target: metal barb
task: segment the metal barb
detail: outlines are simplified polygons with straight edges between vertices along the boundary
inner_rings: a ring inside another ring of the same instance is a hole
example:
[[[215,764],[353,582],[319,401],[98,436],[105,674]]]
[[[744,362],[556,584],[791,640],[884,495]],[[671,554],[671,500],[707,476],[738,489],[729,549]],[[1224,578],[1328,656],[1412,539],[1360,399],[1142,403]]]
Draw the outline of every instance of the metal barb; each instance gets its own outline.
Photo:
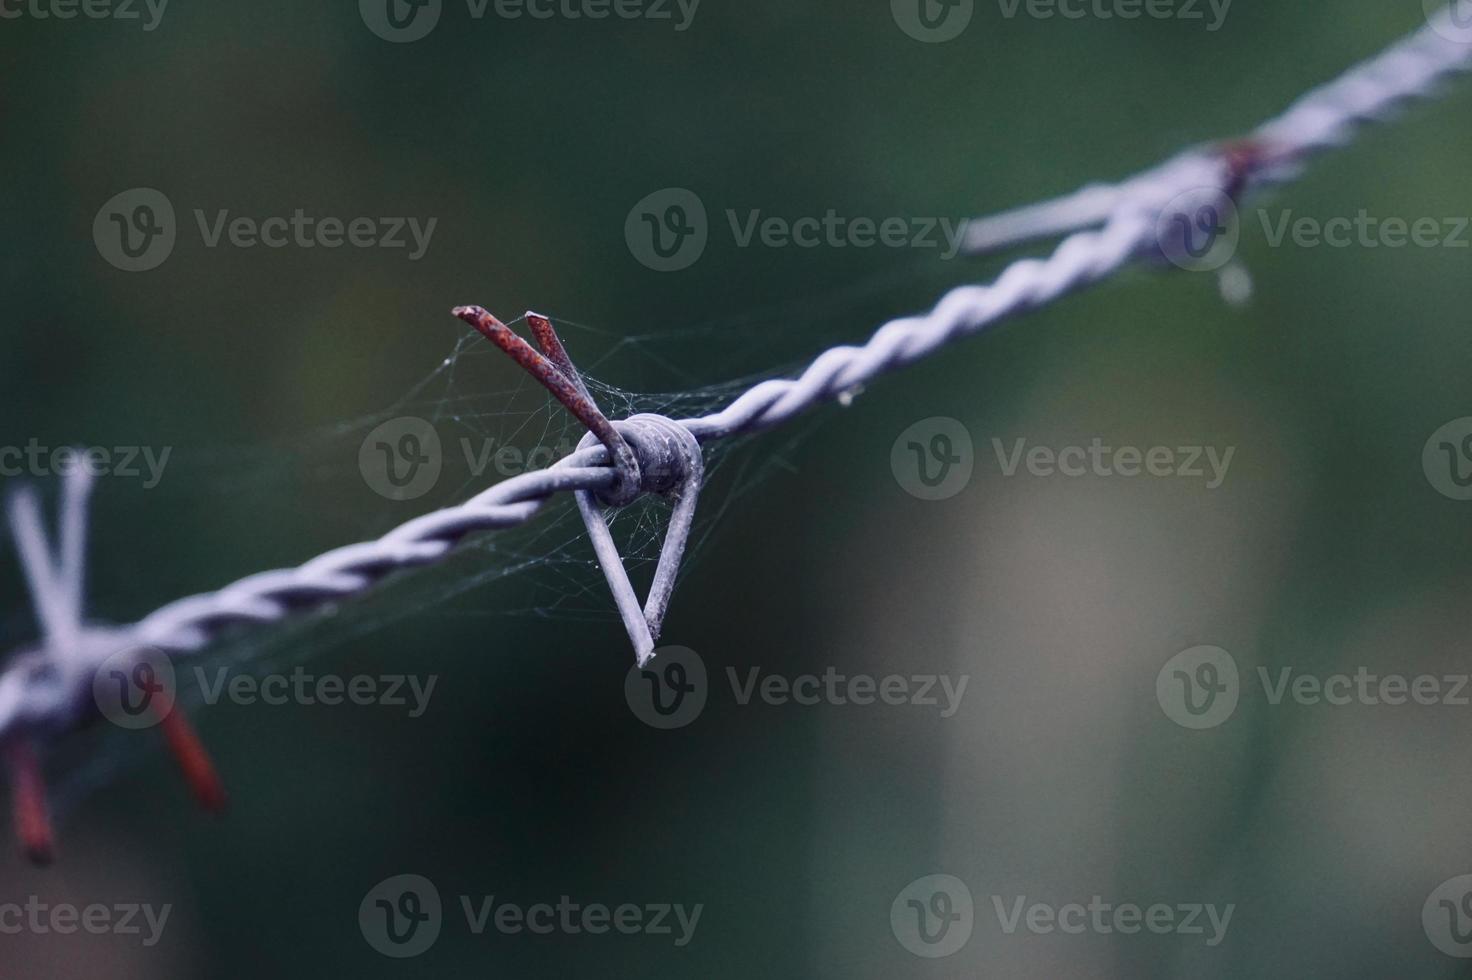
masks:
[[[590,491],[578,490],[574,495],[598,561],[635,650],[637,666],[643,667],[653,656],[693,524],[696,502],[704,479],[703,456],[698,441],[683,425],[658,415],[639,414],[622,423],[646,453],[647,471],[655,478],[650,490],[668,498],[673,505],[652,582],[641,608],[609,528],[606,515]]]
[[[638,496],[641,478],[637,456],[592,398],[580,374],[574,366],[550,321],[539,314],[528,312],[527,316],[542,352],[535,350],[526,341],[482,307],[470,305],[453,308],[453,315],[472,326],[520,365],[574,415],[608,450],[612,464],[619,474],[619,484],[606,495],[613,504],[626,504]]]
[[[966,255],[979,256],[1035,241],[1054,238],[1103,226],[1122,209],[1135,203],[1141,188],[1158,182],[1167,168],[1183,160],[1219,163],[1222,169],[1221,190],[1235,201],[1258,178],[1269,180],[1281,177],[1298,163],[1298,155],[1293,148],[1264,137],[1250,136],[1207,145],[1130,180],[1115,184],[1096,183],[1060,197],[973,220],[966,227],[961,251]]]
[[[22,488],[8,499],[9,520],[44,639],[35,655],[53,669],[68,667],[90,653],[103,629],[90,626],[84,620],[85,557],[87,530],[87,504],[95,476],[84,463],[67,470],[62,491],[56,547],[49,542],[39,497],[31,487]],[[3,744],[10,772],[15,833],[25,854],[36,864],[49,864],[54,857],[55,839],[41,763],[32,743],[24,734],[16,734]],[[172,704],[159,720],[168,745],[197,799],[207,809],[219,811],[225,804],[224,788],[200,740],[179,708]]]
[[[647,456],[650,467],[646,473],[638,451],[600,411],[548,318],[529,310],[525,315],[541,353],[490,313],[479,306],[461,306],[452,311],[514,359],[590,430],[579,449],[596,439],[606,447],[620,478],[614,490],[600,494],[580,489],[574,494],[596,554],[641,667],[652,657],[693,522],[695,504],[703,478],[703,460],[698,440],[684,427],[660,416],[640,415],[622,422]],[[624,506],[646,491],[667,496],[674,504],[653,581],[641,608],[608,525],[602,505]]]

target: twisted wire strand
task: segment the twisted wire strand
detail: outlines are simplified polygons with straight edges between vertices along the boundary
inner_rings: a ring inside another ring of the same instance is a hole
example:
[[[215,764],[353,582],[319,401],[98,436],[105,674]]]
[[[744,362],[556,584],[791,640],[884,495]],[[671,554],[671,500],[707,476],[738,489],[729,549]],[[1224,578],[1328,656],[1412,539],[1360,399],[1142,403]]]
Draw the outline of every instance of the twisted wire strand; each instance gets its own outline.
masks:
[[[1217,148],[1192,149],[1119,185],[1093,185],[1055,205],[1041,232],[1054,235],[1083,224],[1101,225],[1069,234],[1047,258],[1015,261],[990,285],[964,285],[945,294],[930,312],[884,323],[862,346],[840,346],[821,353],[797,378],[768,380],[753,387],[716,414],[677,421],[701,442],[774,427],[875,377],[928,356],[946,344],[1108,278],[1132,262],[1160,254],[1155,228],[1175,197],[1205,188],[1227,195],[1295,177],[1308,156],[1350,143],[1362,124],[1390,120],[1408,102],[1433,96],[1447,76],[1472,69],[1472,43],[1457,41],[1460,23],[1472,20],[1472,0],[1457,0],[1457,22],[1449,8],[1425,27],[1327,85],[1310,92],[1253,134],[1275,150],[1242,169]],[[199,651],[232,625],[273,623],[294,611],[364,592],[391,572],[438,562],[466,535],[524,524],[557,492],[609,491],[618,478],[602,445],[579,450],[546,469],[504,480],[464,503],[415,518],[378,539],[335,549],[297,567],[251,575],[219,590],[174,601],[129,626],[114,627],[76,622],[50,633],[40,645],[13,655],[0,675],[0,739],[15,733],[57,733],[75,724],[90,705],[92,678],[109,656],[132,646],[149,646],[177,655]],[[72,571],[32,582],[38,607],[64,606],[80,621],[80,597],[53,594],[79,578],[79,505],[70,498],[64,509],[60,566]]]

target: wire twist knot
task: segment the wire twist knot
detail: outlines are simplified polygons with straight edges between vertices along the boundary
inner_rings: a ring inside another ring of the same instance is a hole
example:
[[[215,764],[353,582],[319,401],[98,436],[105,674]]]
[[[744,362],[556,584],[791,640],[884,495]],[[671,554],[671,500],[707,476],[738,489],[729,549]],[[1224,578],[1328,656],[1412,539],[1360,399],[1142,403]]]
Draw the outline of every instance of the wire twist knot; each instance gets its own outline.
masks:
[[[699,443],[686,427],[675,421],[657,414],[640,414],[612,424],[633,451],[637,465],[630,474],[620,474],[620,480],[612,488],[597,495],[600,502],[609,507],[625,507],[646,494],[664,495],[684,484],[692,470],[700,468],[702,456]],[[590,432],[583,437],[577,448],[583,449],[599,443],[597,436]]]

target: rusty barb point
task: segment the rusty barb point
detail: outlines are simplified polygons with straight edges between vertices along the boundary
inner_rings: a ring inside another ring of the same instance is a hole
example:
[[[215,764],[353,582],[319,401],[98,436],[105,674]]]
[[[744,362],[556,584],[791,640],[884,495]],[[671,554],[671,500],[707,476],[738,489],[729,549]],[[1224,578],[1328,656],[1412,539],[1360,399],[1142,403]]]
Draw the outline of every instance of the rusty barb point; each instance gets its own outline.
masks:
[[[618,483],[603,496],[612,506],[622,506],[639,497],[641,480],[640,463],[633,449],[596,404],[548,318],[528,310],[525,316],[541,351],[535,349],[496,317],[480,306],[455,307],[453,314],[473,327],[513,359],[570,411],[608,450],[611,462],[619,477]]]

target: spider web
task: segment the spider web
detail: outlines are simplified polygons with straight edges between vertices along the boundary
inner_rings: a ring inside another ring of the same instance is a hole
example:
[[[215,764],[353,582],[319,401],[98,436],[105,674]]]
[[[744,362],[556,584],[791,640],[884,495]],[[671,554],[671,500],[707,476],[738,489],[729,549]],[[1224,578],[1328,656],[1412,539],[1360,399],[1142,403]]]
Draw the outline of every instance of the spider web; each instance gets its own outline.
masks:
[[[168,496],[183,507],[224,506],[255,526],[316,528],[310,544],[298,543],[279,563],[303,562],[326,548],[379,536],[415,516],[464,501],[523,468],[499,469],[493,460],[500,449],[542,466],[574,449],[586,431],[545,390],[478,334],[466,328],[452,337],[449,349],[409,391],[377,411],[259,446],[179,450],[169,472]],[[227,665],[232,675],[283,672],[368,633],[429,608],[442,616],[601,621],[622,641],[624,631],[571,496],[561,493],[524,526],[466,537],[443,562],[395,574],[359,596],[289,617],[283,623],[239,629],[187,661],[210,671]],[[816,349],[862,334],[877,319],[919,305],[958,270],[917,262],[847,285],[757,310],[669,330],[626,335],[548,313],[604,413],[614,420],[645,412],[680,419],[712,413],[761,380],[796,372]],[[826,413],[817,412],[748,447],[755,437],[723,439],[705,445],[705,480],[681,576],[697,565],[736,500],[776,472],[795,469],[794,453]],[[442,471],[432,490],[412,500],[388,500],[369,489],[359,462],[360,448],[380,425],[404,417],[429,422],[441,440]],[[145,756],[138,740],[103,731],[101,752],[93,739],[77,739],[62,747],[54,802],[62,812]],[[660,498],[646,497],[609,515],[611,528],[636,591],[643,594],[662,542],[670,506]],[[94,574],[90,607],[103,619],[137,618],[137,608],[109,617],[108,585]],[[204,701],[188,670],[179,670],[180,700],[189,707]],[[127,522],[129,504],[100,501],[99,522]],[[626,390],[604,378],[641,378],[652,390]],[[709,376],[734,369],[753,373],[711,382]],[[272,566],[242,564],[241,576]],[[507,325],[527,334],[520,317]],[[472,602],[449,601],[469,593]]]

